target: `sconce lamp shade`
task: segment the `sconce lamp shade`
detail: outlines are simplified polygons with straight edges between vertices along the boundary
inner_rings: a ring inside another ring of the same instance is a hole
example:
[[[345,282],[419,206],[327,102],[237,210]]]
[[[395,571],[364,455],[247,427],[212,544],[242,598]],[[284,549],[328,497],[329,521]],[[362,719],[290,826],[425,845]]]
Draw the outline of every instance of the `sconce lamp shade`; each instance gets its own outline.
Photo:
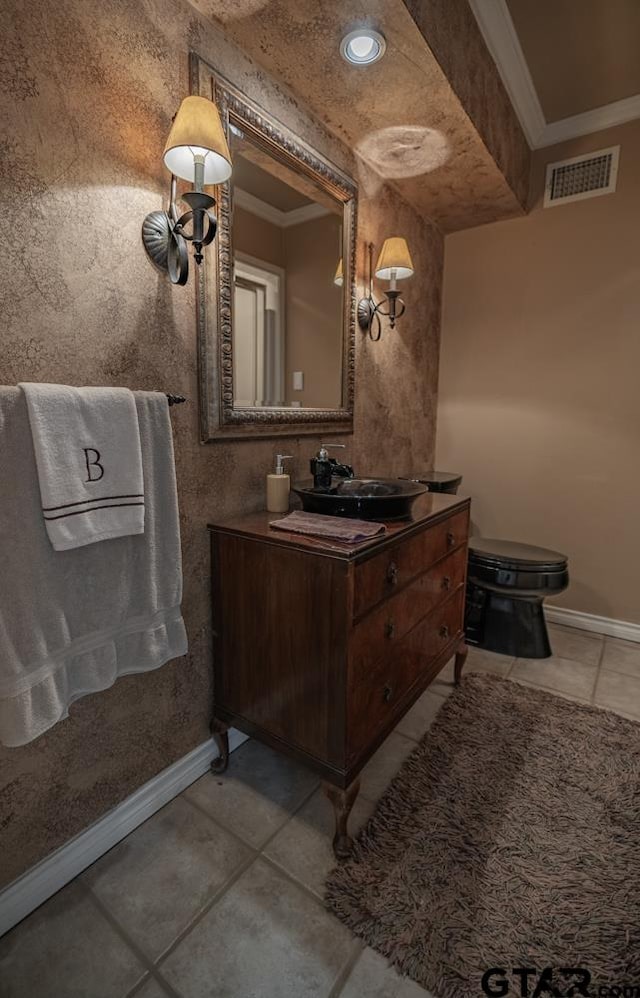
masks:
[[[343,261],[341,257],[340,259],[335,273],[334,280],[334,284],[342,288],[344,282],[343,267]]]
[[[375,273],[377,278],[384,280],[402,279],[410,277],[414,272],[413,264],[406,241],[403,237],[392,237],[385,240],[377,262]]]
[[[204,184],[210,185],[224,182],[232,174],[231,158],[218,110],[212,101],[200,96],[189,96],[183,100],[175,118],[166,143],[163,156],[166,167],[178,177],[193,182],[195,178],[195,155],[204,155]]]

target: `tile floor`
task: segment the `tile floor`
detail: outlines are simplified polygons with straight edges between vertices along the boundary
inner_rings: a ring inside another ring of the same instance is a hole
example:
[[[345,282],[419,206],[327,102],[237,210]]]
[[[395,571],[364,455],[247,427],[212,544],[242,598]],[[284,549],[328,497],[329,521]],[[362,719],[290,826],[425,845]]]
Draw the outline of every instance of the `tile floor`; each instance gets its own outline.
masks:
[[[382,958],[353,937],[322,905],[323,880],[333,863],[330,845],[331,813],[313,774],[251,740],[234,753],[226,776],[205,775],[0,940],[0,998],[273,998],[423,998],[428,992],[391,970]],[[606,707],[640,721],[640,645],[553,625],[550,630],[555,656],[547,661],[515,660],[472,649],[466,671],[488,671],[580,701]],[[366,767],[352,819],[354,830],[367,820],[386,785],[428,727],[453,686],[451,662],[407,715]]]

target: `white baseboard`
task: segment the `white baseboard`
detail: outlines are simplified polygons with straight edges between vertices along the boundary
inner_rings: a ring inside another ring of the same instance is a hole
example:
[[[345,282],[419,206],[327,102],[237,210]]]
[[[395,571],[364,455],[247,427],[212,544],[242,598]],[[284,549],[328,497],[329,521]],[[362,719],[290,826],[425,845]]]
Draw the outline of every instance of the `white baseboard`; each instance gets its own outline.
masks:
[[[47,857],[0,892],[0,937],[104,854],[138,826],[202,775],[208,771],[211,762],[217,755],[217,749],[213,740],[208,740],[154,777],[103,817]],[[229,742],[231,752],[248,738],[236,729],[229,729]]]
[[[629,641],[640,643],[640,624],[585,613],[561,607],[544,604],[545,616],[548,622],[599,633]]]

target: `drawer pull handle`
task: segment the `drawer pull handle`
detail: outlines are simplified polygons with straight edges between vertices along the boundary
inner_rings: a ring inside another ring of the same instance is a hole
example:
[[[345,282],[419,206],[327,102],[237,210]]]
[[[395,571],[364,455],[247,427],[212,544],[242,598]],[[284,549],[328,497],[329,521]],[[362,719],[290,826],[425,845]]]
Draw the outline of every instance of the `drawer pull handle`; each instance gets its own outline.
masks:
[[[456,542],[456,538],[455,534],[450,530],[447,534],[447,544],[449,548],[455,547]]]
[[[384,686],[383,693],[383,699],[386,704],[391,700],[393,693],[393,688],[388,684]]]
[[[450,590],[451,586],[451,578],[448,576],[444,576],[442,579],[442,588],[445,590]]]
[[[388,621],[385,626],[385,635],[388,639],[392,639],[394,637],[396,628],[395,627],[395,623],[392,621]]]
[[[398,569],[395,563],[391,562],[387,569],[386,577],[389,584],[393,586],[397,584]]]
[[[441,626],[439,632],[440,636],[444,638],[448,638],[449,636],[449,628],[447,624]]]

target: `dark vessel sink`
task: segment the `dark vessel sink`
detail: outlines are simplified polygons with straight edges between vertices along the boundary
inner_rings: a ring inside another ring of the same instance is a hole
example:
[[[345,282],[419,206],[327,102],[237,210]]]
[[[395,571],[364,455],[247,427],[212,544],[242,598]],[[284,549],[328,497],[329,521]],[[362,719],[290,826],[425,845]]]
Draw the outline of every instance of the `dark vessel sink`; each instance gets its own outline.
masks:
[[[428,491],[425,485],[416,482],[382,478],[348,478],[339,480],[334,479],[331,489],[317,489],[312,486],[295,485],[292,490],[300,497],[305,511],[327,515],[354,517],[369,520],[391,520],[404,519],[410,517],[412,504],[418,496]]]

